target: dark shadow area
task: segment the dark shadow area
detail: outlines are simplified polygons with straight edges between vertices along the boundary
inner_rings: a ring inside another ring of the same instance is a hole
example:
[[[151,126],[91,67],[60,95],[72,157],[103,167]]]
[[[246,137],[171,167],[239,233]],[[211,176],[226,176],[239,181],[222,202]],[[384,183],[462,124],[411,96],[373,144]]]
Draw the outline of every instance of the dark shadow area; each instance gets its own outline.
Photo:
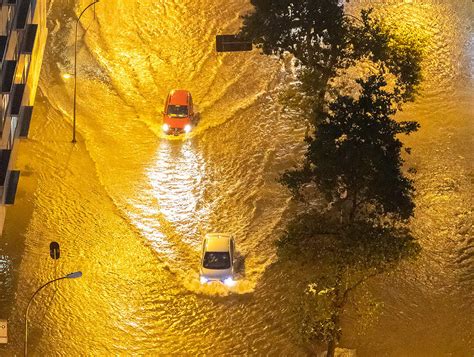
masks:
[[[245,276],[245,256],[240,253],[241,252],[236,251],[235,253],[234,262],[234,270],[237,279],[244,278]]]
[[[196,112],[194,115],[194,117],[192,123],[195,126],[197,126],[199,123],[201,119],[201,114],[200,112]]]

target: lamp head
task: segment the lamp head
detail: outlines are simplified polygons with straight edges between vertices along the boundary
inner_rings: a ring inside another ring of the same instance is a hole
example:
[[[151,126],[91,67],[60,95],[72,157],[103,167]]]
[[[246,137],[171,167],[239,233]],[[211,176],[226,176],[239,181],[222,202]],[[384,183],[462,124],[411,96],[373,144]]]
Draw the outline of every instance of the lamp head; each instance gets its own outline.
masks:
[[[77,271],[77,272],[70,273],[66,275],[66,278],[70,279],[79,278],[82,276],[82,272],[81,271]]]

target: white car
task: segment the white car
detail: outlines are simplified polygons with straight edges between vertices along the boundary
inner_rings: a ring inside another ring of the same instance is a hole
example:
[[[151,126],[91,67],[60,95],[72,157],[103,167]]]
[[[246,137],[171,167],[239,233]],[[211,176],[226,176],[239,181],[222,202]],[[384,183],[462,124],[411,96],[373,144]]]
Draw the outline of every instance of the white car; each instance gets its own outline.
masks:
[[[200,282],[204,284],[211,281],[220,281],[229,286],[235,285],[234,276],[234,265],[233,263],[235,251],[235,243],[232,235],[223,233],[209,233],[204,237],[202,245],[202,253],[200,271]]]

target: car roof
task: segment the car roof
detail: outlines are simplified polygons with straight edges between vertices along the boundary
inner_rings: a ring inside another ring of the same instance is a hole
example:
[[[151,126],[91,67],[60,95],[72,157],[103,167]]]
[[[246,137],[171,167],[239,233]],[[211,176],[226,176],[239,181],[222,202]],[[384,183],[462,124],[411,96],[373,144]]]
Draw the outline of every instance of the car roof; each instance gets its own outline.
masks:
[[[190,92],[186,90],[172,90],[169,95],[169,104],[176,105],[188,105],[188,101],[190,96]]]
[[[232,237],[232,235],[231,234],[221,233],[208,233],[210,234],[206,234],[205,238],[207,241],[206,247],[206,251],[219,252],[228,252],[229,250],[229,243]]]

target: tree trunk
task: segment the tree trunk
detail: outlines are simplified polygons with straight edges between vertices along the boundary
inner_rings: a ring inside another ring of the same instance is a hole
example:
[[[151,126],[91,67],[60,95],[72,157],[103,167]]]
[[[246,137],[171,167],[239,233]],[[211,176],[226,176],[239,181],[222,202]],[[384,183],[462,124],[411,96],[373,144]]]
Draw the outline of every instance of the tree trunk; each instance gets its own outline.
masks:
[[[354,220],[357,207],[357,191],[355,191],[352,200],[352,206],[350,211],[349,220],[349,224],[352,224]]]
[[[329,78],[325,78],[324,83],[325,81],[324,88],[325,89],[321,89],[318,94],[316,100],[316,105],[314,109],[314,120],[315,118],[314,124],[315,128],[321,122],[323,117],[324,117],[325,112],[324,108],[325,104],[325,98],[327,91],[328,84]]]
[[[316,93],[315,100],[312,107],[313,113],[313,125],[315,129],[321,121],[325,114],[325,97],[328,90],[328,84],[331,77],[327,74],[323,74],[323,79],[319,80],[312,84],[312,88],[317,88]]]
[[[334,338],[332,338],[332,339],[328,341],[327,350],[327,352],[326,357],[334,357],[335,354],[336,342]]]
[[[333,307],[333,311],[331,315],[331,319],[333,326],[330,337],[327,344],[327,357],[334,357],[335,353],[336,345],[340,337],[340,315],[342,314],[344,303],[343,296],[341,294],[340,286],[342,282],[342,276],[343,272],[339,269],[338,270],[336,279],[337,283],[334,292],[334,296],[332,301]]]

